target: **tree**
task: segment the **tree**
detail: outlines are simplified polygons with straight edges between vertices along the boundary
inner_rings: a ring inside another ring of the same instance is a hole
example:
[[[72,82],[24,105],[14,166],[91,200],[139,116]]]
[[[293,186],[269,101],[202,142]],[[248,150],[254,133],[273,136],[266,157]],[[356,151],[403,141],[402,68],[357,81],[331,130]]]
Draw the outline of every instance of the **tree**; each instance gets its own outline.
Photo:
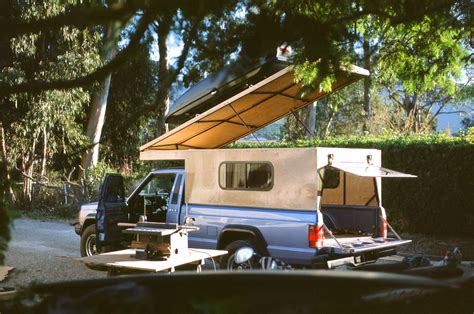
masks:
[[[10,166],[8,173],[18,169],[23,178],[23,185],[22,198],[27,207],[32,199],[32,186],[33,180],[43,181],[46,171],[46,166],[50,157],[59,151],[75,150],[74,146],[81,146],[83,141],[81,121],[83,103],[89,101],[89,93],[83,88],[76,88],[67,91],[63,90],[42,91],[38,93],[29,93],[15,94],[5,98],[2,104],[2,122],[3,130],[8,141],[3,145],[4,155],[8,161]],[[12,40],[11,51],[14,58],[7,66],[3,68],[2,73],[10,75],[14,81],[24,81],[32,79],[48,80],[72,77],[78,73],[86,72],[97,66],[99,60],[96,48],[98,38],[96,33],[85,30],[80,30],[69,27],[64,27],[56,31],[42,32],[20,36]],[[54,16],[64,9],[53,2],[45,3],[22,8],[20,13],[23,18],[35,18],[41,16]],[[10,104],[16,104],[12,109]]]
[[[152,37],[150,33],[140,44],[142,47],[135,56],[127,61],[122,68],[113,73],[103,134],[101,139],[103,160],[112,165],[117,169],[135,170],[138,162],[137,154],[139,146],[155,135],[156,120],[160,117],[156,114],[142,115],[143,110],[152,105],[154,98],[157,81],[157,69],[156,62],[150,59],[149,52],[152,42]],[[140,116],[132,124],[128,123],[131,116]]]
[[[82,159],[82,169],[85,173],[91,167],[95,167],[99,159],[99,145],[105,120],[105,116],[107,107],[110,84],[111,84],[111,72],[99,85],[92,96],[92,100],[89,113],[86,134],[90,142],[90,147],[87,148]],[[102,59],[108,62],[112,59],[117,49],[118,26],[113,23],[106,26],[102,42]]]
[[[372,76],[366,80],[364,101],[366,114],[369,119],[368,105],[370,101],[370,84],[381,84],[388,94],[391,102],[405,112],[407,125],[410,132],[423,132],[430,128],[436,117],[442,111],[432,111],[433,107],[436,103],[442,107],[457,93],[455,79],[460,77],[461,69],[468,63],[471,57],[468,53],[468,33],[462,23],[467,17],[467,8],[465,3],[460,3],[452,7],[452,13],[443,17],[431,16],[426,16],[415,23],[394,25],[386,20],[376,16],[366,16],[358,24],[357,30],[361,37],[362,55],[365,63],[372,67]]]

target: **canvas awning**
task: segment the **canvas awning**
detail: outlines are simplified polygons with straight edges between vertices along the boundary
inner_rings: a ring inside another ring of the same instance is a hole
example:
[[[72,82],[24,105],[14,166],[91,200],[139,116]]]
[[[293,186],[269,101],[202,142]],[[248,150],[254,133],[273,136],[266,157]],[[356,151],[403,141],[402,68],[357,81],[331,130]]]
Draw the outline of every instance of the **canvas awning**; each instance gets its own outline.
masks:
[[[397,178],[404,177],[417,177],[417,176],[400,172],[370,164],[366,163],[357,163],[334,163],[329,166],[358,176],[367,177],[373,177],[392,178],[399,177]]]
[[[326,96],[330,93],[317,90],[303,97],[300,96],[302,85],[294,83],[293,68],[289,66],[221,103],[150,142],[140,147],[140,151],[153,150],[214,149],[235,141],[275,121],[288,114]],[[332,87],[333,92],[369,74],[367,70],[354,66],[349,71],[340,73]]]

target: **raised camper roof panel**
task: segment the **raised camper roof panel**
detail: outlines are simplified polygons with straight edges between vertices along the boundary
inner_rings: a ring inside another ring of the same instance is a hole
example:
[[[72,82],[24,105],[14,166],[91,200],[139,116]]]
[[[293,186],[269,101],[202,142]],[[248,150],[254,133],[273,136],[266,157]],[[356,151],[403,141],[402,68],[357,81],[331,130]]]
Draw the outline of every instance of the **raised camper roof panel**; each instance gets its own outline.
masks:
[[[166,116],[166,123],[182,123],[196,115],[205,111],[256,83],[288,66],[287,62],[281,61],[275,58],[263,58],[254,63],[247,60],[241,60],[225,67],[216,73],[202,80],[191,87],[185,92],[170,106]]]
[[[369,74],[368,71],[354,66],[347,72],[341,71],[332,87],[332,92],[327,93],[317,90],[303,97],[300,94],[302,86],[294,82],[293,68],[289,66],[228,99],[152,141],[139,148],[141,152],[149,150],[175,150],[198,149],[213,149],[222,147],[239,139],[281,118],[296,110],[324,97],[333,92]]]

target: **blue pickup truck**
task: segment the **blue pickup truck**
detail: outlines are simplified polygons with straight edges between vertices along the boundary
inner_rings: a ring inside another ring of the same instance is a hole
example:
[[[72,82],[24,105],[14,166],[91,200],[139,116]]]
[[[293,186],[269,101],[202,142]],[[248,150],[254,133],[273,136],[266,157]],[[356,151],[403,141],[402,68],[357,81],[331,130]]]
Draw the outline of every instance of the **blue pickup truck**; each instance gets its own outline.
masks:
[[[118,223],[128,222],[133,223],[146,216],[147,221],[183,224],[187,217],[200,229],[189,234],[190,247],[228,250],[229,254],[221,259],[220,266],[227,269],[238,267],[233,261],[233,254],[240,247],[251,246],[261,255],[273,256],[295,266],[310,267],[333,267],[343,264],[359,264],[373,261],[380,257],[395,254],[396,247],[411,241],[402,240],[388,224],[385,211],[381,204],[381,178],[411,176],[381,167],[381,155],[379,150],[369,149],[313,148],[298,148],[294,149],[242,149],[192,150],[180,151],[181,157],[185,162],[185,168],[163,169],[152,171],[127,198],[124,194],[123,179],[119,174],[110,174],[105,177],[99,202],[81,205],[76,233],[81,236],[81,252],[83,256],[96,254],[97,244],[101,247],[125,245],[130,242],[121,231]]]

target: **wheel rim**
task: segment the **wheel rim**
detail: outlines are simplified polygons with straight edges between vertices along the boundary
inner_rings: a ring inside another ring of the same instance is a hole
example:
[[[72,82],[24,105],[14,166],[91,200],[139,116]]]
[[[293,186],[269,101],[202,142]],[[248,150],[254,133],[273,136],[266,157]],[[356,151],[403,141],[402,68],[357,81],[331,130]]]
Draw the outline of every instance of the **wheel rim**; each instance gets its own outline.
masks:
[[[94,234],[92,235],[91,235],[87,238],[85,247],[87,256],[92,256],[97,254],[96,240],[96,236]]]
[[[235,254],[232,254],[229,258],[227,264],[227,269],[231,271],[240,271],[249,270],[253,269],[252,264],[252,259],[244,263],[240,263],[240,264],[235,262]]]

